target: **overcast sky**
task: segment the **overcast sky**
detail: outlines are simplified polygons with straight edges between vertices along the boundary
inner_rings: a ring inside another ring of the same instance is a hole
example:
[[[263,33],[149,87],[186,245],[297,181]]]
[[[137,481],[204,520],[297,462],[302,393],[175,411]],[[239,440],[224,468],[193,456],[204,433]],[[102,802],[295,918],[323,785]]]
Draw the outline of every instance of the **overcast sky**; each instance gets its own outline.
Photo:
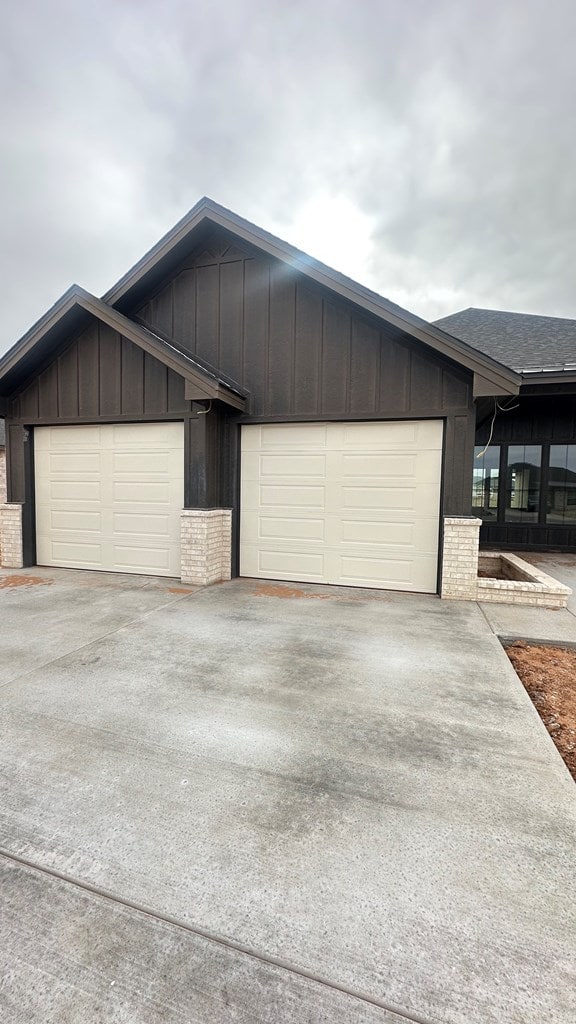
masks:
[[[471,305],[576,317],[576,3],[572,0],[163,0],[22,0],[2,6],[0,33],[1,158],[0,165],[0,352],[14,342],[73,281],[100,295],[204,194],[428,319]]]

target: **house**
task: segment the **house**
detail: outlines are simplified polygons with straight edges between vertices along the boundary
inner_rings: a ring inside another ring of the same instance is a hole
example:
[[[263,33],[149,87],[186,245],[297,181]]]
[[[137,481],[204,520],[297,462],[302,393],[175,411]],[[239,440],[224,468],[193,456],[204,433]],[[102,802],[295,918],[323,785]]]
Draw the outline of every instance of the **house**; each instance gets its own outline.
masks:
[[[477,425],[473,480],[473,512],[482,519],[480,542],[485,548],[576,551],[576,320],[480,309],[468,309],[437,320],[436,324],[480,351],[497,359],[521,375],[522,381],[517,399],[496,403],[487,397],[477,400]]]
[[[528,375],[505,354],[468,339],[463,322],[430,324],[313,259],[208,199],[204,199],[100,299],[74,285],[0,361],[0,414],[6,417],[8,498],[0,511],[4,564],[62,566],[176,577],[203,585],[232,575],[470,596],[476,576],[479,522],[470,512],[475,439],[484,446],[495,407],[494,431],[509,430],[514,412],[500,413],[498,408],[538,406],[542,387],[554,397],[569,378]],[[513,523],[496,521],[483,530],[524,528],[522,516],[536,501],[530,460],[507,453],[514,460]],[[548,472],[548,492],[559,516],[568,505],[561,475]],[[495,486],[488,469],[499,433],[492,433],[476,494]],[[516,410],[519,433],[512,439],[520,444],[522,413]],[[545,409],[556,409],[557,398],[546,397]],[[499,544],[501,533],[486,538]]]

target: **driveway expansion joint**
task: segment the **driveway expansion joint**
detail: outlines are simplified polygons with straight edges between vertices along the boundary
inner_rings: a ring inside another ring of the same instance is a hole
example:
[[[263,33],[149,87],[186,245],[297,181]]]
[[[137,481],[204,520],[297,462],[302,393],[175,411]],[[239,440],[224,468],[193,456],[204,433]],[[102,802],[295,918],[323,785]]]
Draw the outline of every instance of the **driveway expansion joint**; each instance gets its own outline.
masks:
[[[99,898],[168,925],[266,964],[275,967],[356,1000],[383,1010],[397,1018],[398,1024],[448,1024],[437,1017],[424,1017],[414,1012],[396,1006],[362,991],[357,991],[305,968],[228,938],[127,899],[107,890],[83,881],[53,868],[47,867],[0,847],[0,856],[6,860],[74,887]]]

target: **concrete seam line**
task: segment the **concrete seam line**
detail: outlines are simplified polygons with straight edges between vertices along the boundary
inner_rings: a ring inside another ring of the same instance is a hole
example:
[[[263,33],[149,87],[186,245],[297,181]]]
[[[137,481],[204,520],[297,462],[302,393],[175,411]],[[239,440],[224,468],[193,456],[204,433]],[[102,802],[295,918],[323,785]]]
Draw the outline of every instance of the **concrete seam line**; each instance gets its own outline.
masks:
[[[481,605],[481,603],[478,599],[475,603],[476,603],[479,610],[490,631],[493,635],[497,635],[495,630],[489,620],[484,609]]]
[[[183,921],[120,896],[94,885],[74,878],[56,869],[42,866],[22,856],[0,847],[0,856],[10,861],[73,886],[105,900],[205,939],[264,963],[304,978],[312,982],[389,1012],[397,1016],[400,1024],[404,1021],[414,1024],[447,1024],[436,1017],[424,1017],[386,1002],[365,992],[350,989],[336,981],[324,977],[312,971],[275,956],[266,954],[221,935]]]
[[[102,640],[119,632],[123,629],[133,625],[146,617],[166,608],[198,596],[196,593],[188,593],[180,596],[171,601],[164,602],[134,618],[103,634],[94,637],[85,643],[72,649],[66,653],[41,664],[0,684],[0,690],[18,681],[23,682],[30,676],[59,662],[81,651]],[[147,585],[141,588],[143,590],[147,589]]]

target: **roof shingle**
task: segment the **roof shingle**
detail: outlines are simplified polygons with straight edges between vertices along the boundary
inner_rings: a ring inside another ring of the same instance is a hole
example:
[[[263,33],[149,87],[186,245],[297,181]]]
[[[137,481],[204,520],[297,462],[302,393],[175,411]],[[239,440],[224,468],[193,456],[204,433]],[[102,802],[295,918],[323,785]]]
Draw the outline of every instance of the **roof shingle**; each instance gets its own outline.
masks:
[[[436,326],[519,372],[525,370],[548,369],[576,369],[576,320],[487,309],[469,308],[436,320]]]

